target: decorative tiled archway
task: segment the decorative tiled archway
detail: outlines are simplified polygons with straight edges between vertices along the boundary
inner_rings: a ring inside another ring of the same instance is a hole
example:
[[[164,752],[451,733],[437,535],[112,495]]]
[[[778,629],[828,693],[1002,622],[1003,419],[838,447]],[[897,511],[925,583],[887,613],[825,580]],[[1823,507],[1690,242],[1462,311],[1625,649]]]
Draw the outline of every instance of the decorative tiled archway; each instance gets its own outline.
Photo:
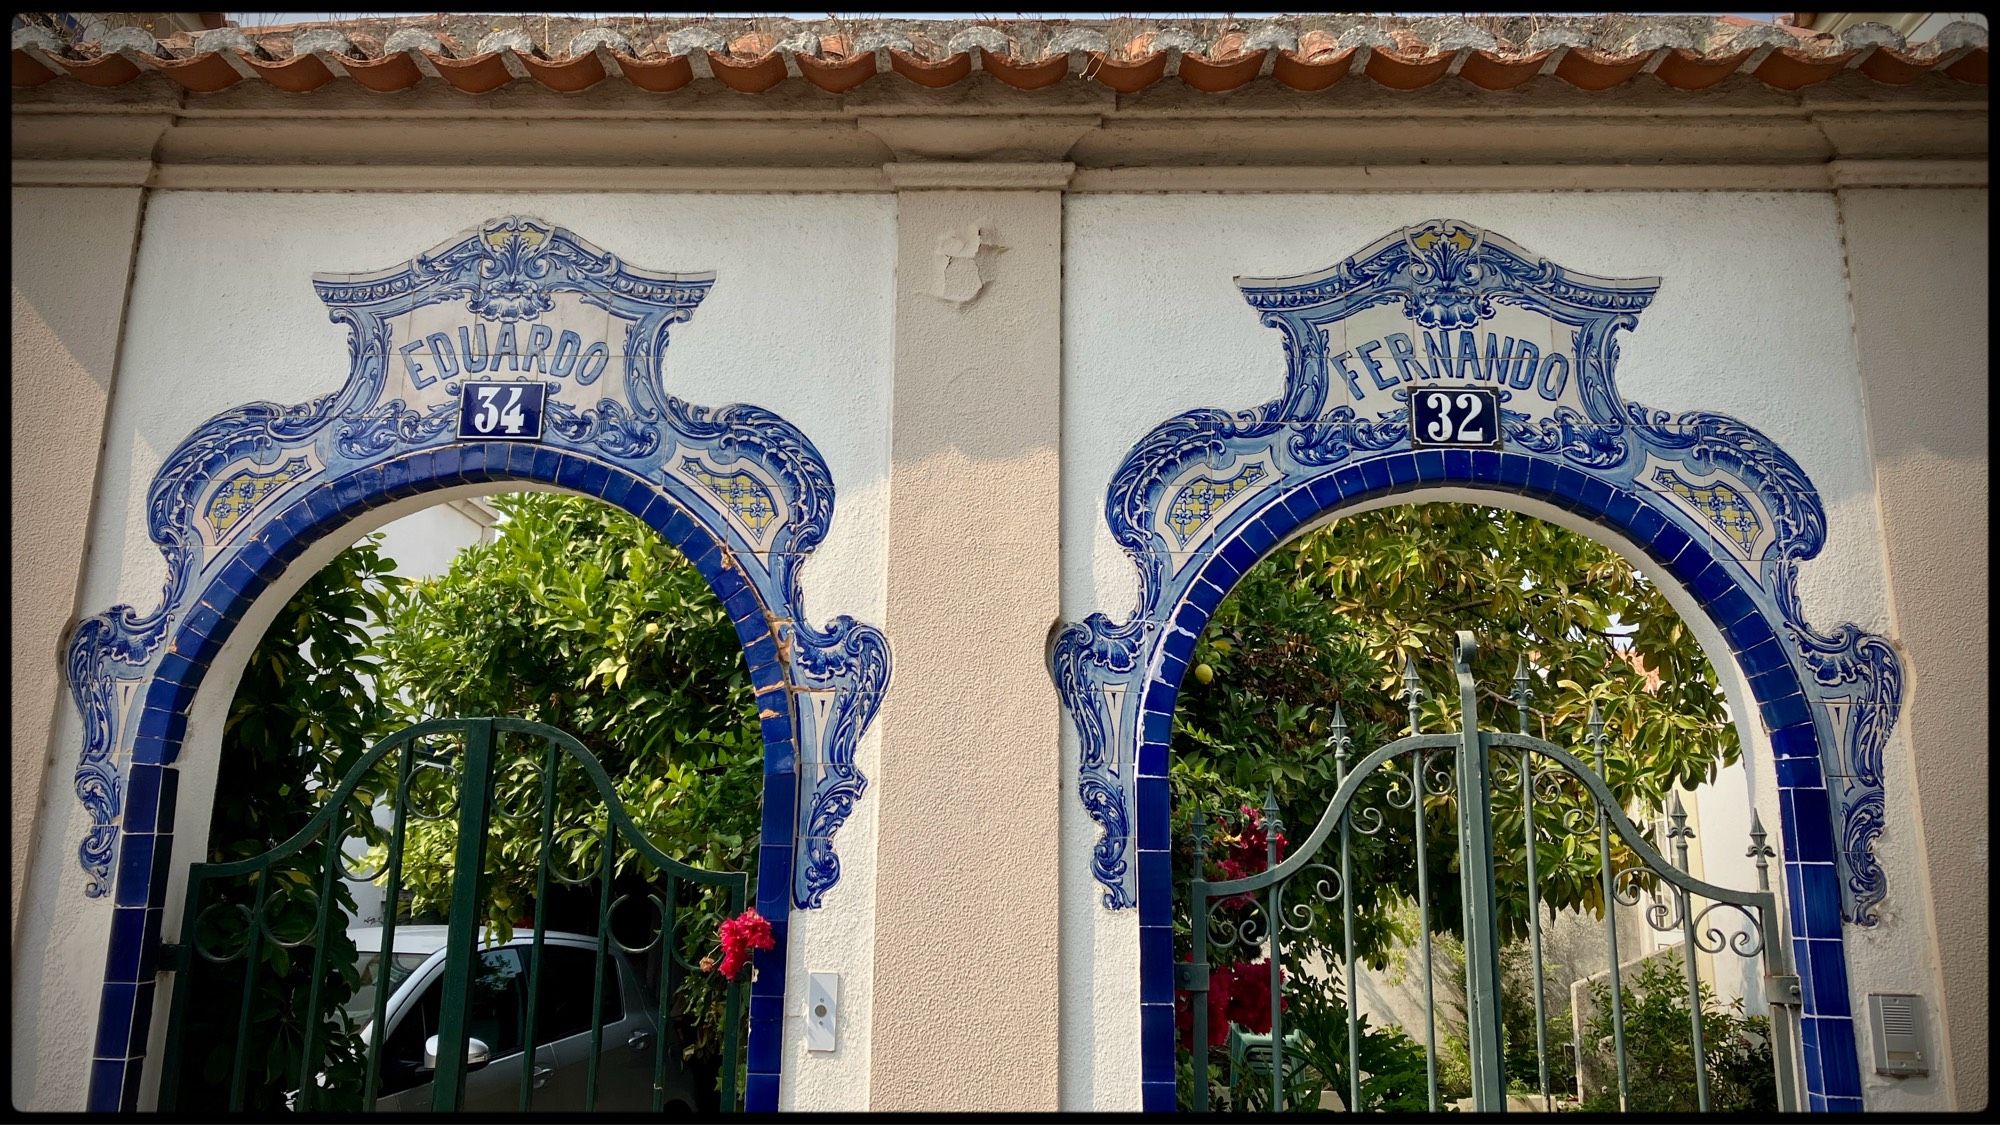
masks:
[[[715,279],[642,271],[549,223],[516,217],[496,220],[387,272],[315,279],[319,295],[350,330],[351,375],[340,391],[294,407],[254,402],[211,418],[169,456],[148,490],[148,524],[169,565],[161,606],[143,617],[124,605],[82,622],[71,640],[67,671],[86,734],[75,786],[94,823],[79,850],[91,897],[113,896],[113,920],[87,1104],[93,1111],[136,1108],[160,954],[182,752],[190,706],[235,625],[308,548],[371,510],[414,496],[494,482],[536,483],[600,498],[642,519],[682,552],[705,578],[735,624],[760,710],[766,762],[757,902],[779,938],[776,950],[757,954],[750,1009],[748,1109],[776,1109],[788,911],[815,908],[840,875],[831,840],[867,786],[853,755],[889,681],[889,652],[880,631],[843,615],[818,628],[803,617],[797,569],[825,537],[834,511],[834,484],[815,446],[789,421],[756,406],[697,407],[664,392],[662,360],[671,326],[689,318]],[[476,383],[522,390],[529,409],[486,438]]]
[[[1680,584],[1724,638],[1770,738],[1780,800],[1785,886],[1803,1002],[1803,1068],[1811,1109],[1861,1109],[1861,1085],[1843,942],[1843,918],[1868,926],[1886,889],[1871,848],[1882,827],[1882,751],[1900,705],[1902,666],[1887,642],[1848,623],[1824,633],[1804,621],[1796,589],[1797,564],[1822,550],[1826,521],[1816,493],[1797,463],[1763,434],[1732,417],[1704,412],[1671,415],[1626,402],[1615,389],[1616,332],[1632,327],[1658,287],[1658,279],[1616,280],[1571,272],[1496,235],[1452,221],[1438,219],[1392,233],[1335,267],[1305,276],[1237,282],[1265,324],[1283,333],[1287,364],[1284,395],[1249,411],[1191,410],[1154,427],[1114,472],[1105,507],[1111,533],[1140,568],[1139,611],[1126,622],[1098,613],[1064,629],[1051,656],[1052,673],[1080,737],[1079,796],[1102,831],[1090,861],[1107,909],[1138,909],[1142,1102],[1149,1111],[1174,1109],[1174,990],[1167,770],[1172,714],[1188,658],[1211,613],[1243,573],[1288,537],[1344,508],[1398,493],[1470,488],[1546,502],[1593,522],[1659,564],[1655,576]],[[1488,389],[1499,397],[1499,439],[1489,448],[1413,449],[1410,412],[1414,389]]]

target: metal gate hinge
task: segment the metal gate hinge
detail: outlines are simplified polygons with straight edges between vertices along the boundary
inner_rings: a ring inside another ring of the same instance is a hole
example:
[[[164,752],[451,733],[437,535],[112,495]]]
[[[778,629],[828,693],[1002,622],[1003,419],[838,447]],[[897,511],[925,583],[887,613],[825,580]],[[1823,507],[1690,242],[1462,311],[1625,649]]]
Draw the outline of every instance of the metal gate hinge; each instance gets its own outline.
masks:
[[[1767,975],[1765,979],[1767,1002],[1796,1006],[1802,1003],[1802,994],[1800,976],[1794,975]]]
[[[164,943],[160,946],[158,962],[159,970],[163,972],[186,972],[191,964],[191,949],[189,945],[180,943]]]
[[[1206,965],[1198,966],[1191,962],[1175,962],[1175,986],[1177,991],[1194,992],[1205,992],[1209,990],[1209,975],[1205,972],[1197,975],[1196,968],[1207,969]]]

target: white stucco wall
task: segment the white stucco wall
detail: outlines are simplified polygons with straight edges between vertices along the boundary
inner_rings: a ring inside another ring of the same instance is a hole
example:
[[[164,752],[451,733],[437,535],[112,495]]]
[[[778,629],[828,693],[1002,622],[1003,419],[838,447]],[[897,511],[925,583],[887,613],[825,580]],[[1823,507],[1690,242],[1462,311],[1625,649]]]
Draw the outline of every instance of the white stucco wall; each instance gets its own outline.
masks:
[[[557,223],[646,269],[717,272],[716,286],[690,322],[675,328],[667,361],[669,391],[702,404],[753,401],[801,424],[826,459],[839,493],[836,514],[825,544],[801,570],[807,614],[820,621],[841,613],[879,621],[883,608],[889,358],[894,244],[892,200],[881,196],[410,195],[191,193],[155,193],[138,257],[121,371],[133,373],[113,403],[81,603],[88,614],[122,601],[146,611],[157,604],[166,567],[147,541],[144,488],[173,446],[212,414],[250,400],[302,401],[340,386],[348,371],[347,332],[330,321],[309,280],[312,274],[376,270],[396,265],[489,218],[520,212]],[[74,852],[88,819],[69,790],[81,727],[73,709],[63,709],[57,727],[58,767],[48,772],[43,846],[29,878],[15,964],[14,1038],[13,1091],[16,1105],[44,1109],[83,1108],[111,910],[109,899],[86,899]],[[837,1053],[806,1055],[801,1011],[788,1011],[783,1106],[860,1109],[866,1097],[873,820],[865,798],[837,837],[844,875],[821,911],[795,914],[787,965],[796,980],[809,970],[842,973],[843,1019]],[[205,831],[206,786],[190,775],[183,790],[177,861],[183,869]],[[219,732],[199,721],[212,690],[205,689],[182,762],[213,751]],[[424,505],[381,509],[356,534]],[[872,736],[857,751],[862,770],[869,772],[875,752]],[[289,583],[271,590],[263,600],[281,604]],[[243,629],[227,651],[248,654]],[[299,561],[328,558],[343,542]]]
[[[1847,620],[1886,634],[1885,575],[1836,214],[1830,194],[1676,193],[1396,195],[1094,195],[1071,198],[1065,216],[1064,617],[1078,621],[1093,610],[1128,618],[1136,604],[1136,572],[1110,536],[1102,514],[1106,486],[1124,452],[1157,422],[1192,407],[1247,408],[1279,394],[1285,372],[1279,335],[1261,326],[1232,283],[1233,276],[1285,276],[1325,268],[1399,227],[1443,216],[1488,228],[1570,268],[1613,277],[1661,276],[1661,292],[1624,341],[1617,379],[1626,398],[1659,410],[1719,410],[1762,429],[1798,460],[1818,489],[1827,512],[1827,547],[1800,570],[1801,596],[1808,619],[1823,629]],[[1087,857],[1097,829],[1074,799],[1065,809],[1065,1105],[1075,1108],[1136,1106],[1138,1002],[1136,917],[1097,910]],[[1891,887],[1880,927],[1847,931],[1850,981],[1856,1011],[1869,991],[1927,991],[1931,938],[1921,913],[1904,907],[1922,888],[1914,855],[1901,730],[1888,747],[1888,828],[1878,849]],[[1778,823],[1763,732],[1745,730],[1749,788],[1775,836]],[[1912,1079],[1879,1096],[1885,1108],[1940,1105],[1935,1082]],[[1521,504],[1521,510],[1603,537],[1557,509]],[[1715,629],[1693,622],[1714,659],[1728,656]],[[1729,698],[1735,715],[1755,715],[1739,685]],[[1685,618],[1694,606],[1678,589],[1667,590]],[[1075,759],[1075,733],[1066,727],[1066,757]]]

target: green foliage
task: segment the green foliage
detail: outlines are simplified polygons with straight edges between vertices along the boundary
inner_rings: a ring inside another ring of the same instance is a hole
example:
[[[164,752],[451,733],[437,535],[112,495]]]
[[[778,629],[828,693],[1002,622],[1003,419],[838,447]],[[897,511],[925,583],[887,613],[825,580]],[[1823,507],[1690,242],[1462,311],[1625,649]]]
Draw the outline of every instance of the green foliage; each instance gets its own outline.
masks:
[[[1428,1074],[1424,1047],[1397,1027],[1372,1027],[1365,1015],[1357,1018],[1357,1055],[1361,1073],[1359,1102],[1349,1110],[1357,1112],[1420,1112],[1428,1110]],[[1336,980],[1301,975],[1286,991],[1287,1005],[1283,1014],[1284,1026],[1299,1031],[1305,1062],[1319,1078],[1318,1088],[1333,1089],[1345,1103],[1349,1090],[1348,1013]]]
[[[1532,949],[1527,940],[1503,944],[1499,952],[1503,1067],[1509,1094],[1540,1094],[1541,1088],[1540,1062],[1546,1059],[1550,1095],[1564,1098],[1574,1093],[1576,1083],[1572,1062],[1573,1024],[1565,982],[1545,977],[1543,997],[1545,1053],[1541,1051],[1537,1036]],[[1446,933],[1433,938],[1434,962],[1438,994],[1438,1030],[1440,1087],[1446,1099],[1471,1095],[1471,1074],[1464,995],[1465,968],[1463,943],[1457,935]]]
[[[367,624],[383,615],[388,595],[400,581],[372,538],[345,552],[307,581],[282,609],[249,659],[226,718],[207,860],[221,862],[258,856],[303,828],[370,746],[395,726],[389,707],[372,693],[366,679],[378,669],[367,653]],[[275,941],[265,941],[249,1012],[250,1034],[239,1044],[236,1030],[243,1000],[244,961],[216,966],[197,956],[193,968],[202,1002],[190,1008],[185,1032],[181,1109],[215,1109],[223,1106],[237,1048],[246,1050],[246,1111],[279,1112],[285,1091],[299,1088],[313,962],[311,941],[325,861],[323,845],[316,843],[270,869],[265,912]],[[364,1045],[338,1008],[355,990],[355,949],[339,922],[338,910],[355,908],[350,891],[335,879],[336,910],[326,959],[332,972],[321,981],[322,1043],[332,1099],[341,1099],[362,1087]],[[202,904],[210,920],[194,936],[212,951],[244,949],[247,935],[241,915],[227,906],[254,904],[259,878],[221,881]],[[369,810],[380,788],[365,781],[326,829],[339,837],[379,838]],[[357,1109],[351,1095],[327,1108]]]
[[[1625,982],[1621,988],[1628,1077],[1628,1110],[1636,1112],[1691,1114],[1699,1110],[1695,1078],[1691,1010],[1685,971],[1678,961],[1656,956],[1643,962],[1636,981]],[[1701,981],[1699,990],[1711,1112],[1769,1115],[1778,1110],[1768,1017],[1745,1017],[1740,997],[1725,1009],[1717,1006],[1711,986]],[[1593,980],[1591,987],[1595,1009],[1586,1027],[1586,1047],[1595,1057],[1595,1072],[1604,1077],[1606,1085],[1586,1098],[1581,1108],[1591,1113],[1619,1111],[1609,987]]]
[[[405,721],[437,716],[507,715],[547,723],[574,735],[601,762],[627,812],[653,845],[681,862],[716,871],[753,870],[759,830],[763,751],[757,714],[734,626],[704,580],[688,561],[638,519],[589,498],[527,492],[493,501],[506,516],[495,541],[462,551],[446,574],[410,585],[392,604],[376,647],[383,657],[383,688]],[[539,751],[509,757],[503,743],[495,781],[495,810],[484,887],[487,923],[504,932],[533,911],[542,801]],[[553,870],[585,878],[599,870],[604,804],[580,767],[557,770]],[[451,903],[453,822],[412,821],[404,883],[416,912],[441,911]],[[719,1052],[723,991],[714,974],[696,972],[676,994],[687,1055],[712,1060]],[[675,922],[689,964],[713,953],[727,905],[720,895],[684,887]],[[626,842],[614,854],[619,894],[643,895],[652,871]],[[613,919],[630,945],[647,943],[640,927],[658,925],[641,907],[628,907]]]

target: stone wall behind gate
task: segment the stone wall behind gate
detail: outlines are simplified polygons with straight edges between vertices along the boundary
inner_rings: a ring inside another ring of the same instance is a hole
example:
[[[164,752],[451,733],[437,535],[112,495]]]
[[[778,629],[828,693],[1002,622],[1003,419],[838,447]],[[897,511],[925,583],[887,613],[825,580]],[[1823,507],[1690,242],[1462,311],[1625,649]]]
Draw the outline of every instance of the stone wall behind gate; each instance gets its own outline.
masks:
[[[1276,395],[1285,375],[1278,333],[1262,327],[1231,281],[1327,267],[1400,226],[1446,217],[1488,228],[1574,270],[1664,279],[1658,297],[1625,339],[1617,377],[1626,398],[1658,410],[1721,410],[1762,429],[1801,463],[1827,508],[1827,548],[1800,570],[1807,619],[1854,622],[1896,641],[1911,671],[1905,714],[1886,750],[1887,827],[1878,846],[1890,893],[1878,926],[1846,928],[1854,1009],[1873,991],[1919,993],[1942,1061],[1927,1079],[1864,1078],[1870,1108],[1938,1108],[1984,1101],[1983,961],[1957,948],[1986,891],[1961,834],[1985,822],[1984,771],[1941,715],[1984,713],[1984,682],[1955,680],[1926,661],[1964,620],[1983,620],[1984,486],[1984,306],[1980,190],[1832,194],[1736,192],[1292,195],[1064,195],[1055,181],[997,189],[820,195],[151,193],[140,228],[122,337],[71,353],[118,355],[101,468],[63,467],[66,513],[89,533],[72,615],[156,604],[164,569],[147,536],[145,488],[166,452],[211,414],[249,400],[302,401],[337,387],[348,370],[346,330],[328,321],[309,275],[389,267],[493,216],[525,213],[565,227],[645,269],[717,272],[715,289],[667,350],[667,389],[699,404],[763,404],[799,425],[824,454],[839,493],[831,534],[803,569],[808,615],[881,622],[898,664],[880,718],[858,751],[871,784],[837,838],[843,874],[820,910],[793,912],[787,978],[840,973],[840,1045],[829,1055],[805,1050],[802,987],[787,998],[780,1106],[797,1110],[941,1106],[1100,1109],[1137,1107],[1140,1075],[1136,912],[1105,910],[1087,858],[1098,831],[1076,796],[1076,739],[1037,655],[1061,622],[1132,612],[1137,574],[1104,526],[1104,491],[1120,458],[1154,424],[1191,407],[1249,408]],[[81,725],[61,694],[45,733],[35,715],[15,717],[16,758],[46,746],[53,759],[38,793],[16,790],[16,826],[34,825],[14,933],[14,1102],[54,1110],[83,1106],[111,906],[85,897],[74,851],[88,821],[70,790]],[[185,753],[178,867],[200,850],[215,735],[195,723]],[[1745,729],[1748,791],[1774,836],[1780,819],[1768,747],[1758,729]],[[17,388],[57,362],[20,352],[45,291],[16,282]],[[17,535],[16,572],[79,570],[74,547]],[[1740,842],[1707,838],[1706,865],[1716,882],[1751,885]],[[955,523],[982,596],[946,613]],[[1905,244],[1956,238],[1934,269],[1895,256]],[[1964,482],[1948,496],[1919,487],[1940,470]],[[1712,626],[1692,621],[1717,656],[1727,657]],[[1530,513],[1585,528],[1566,513],[1525,504]],[[1736,682],[1732,710],[1756,715]]]

